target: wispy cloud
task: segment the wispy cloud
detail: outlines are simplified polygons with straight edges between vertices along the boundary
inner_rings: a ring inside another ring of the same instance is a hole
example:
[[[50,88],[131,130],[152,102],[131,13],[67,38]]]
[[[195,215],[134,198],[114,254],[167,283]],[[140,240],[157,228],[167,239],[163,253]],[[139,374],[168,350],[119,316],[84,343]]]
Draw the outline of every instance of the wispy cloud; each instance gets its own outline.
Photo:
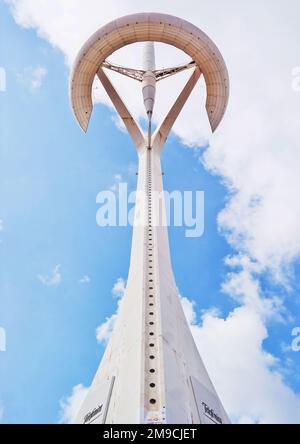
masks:
[[[115,181],[120,182],[122,181],[122,175],[120,174],[116,174],[114,177]]]
[[[112,291],[112,295],[115,297],[119,298],[119,299],[123,297],[125,292],[126,286],[126,280],[122,278],[119,278],[114,285]]]
[[[120,117],[119,115],[115,114],[114,113],[111,117],[112,120],[116,126],[121,132],[126,133],[127,130],[126,129],[125,125],[123,121]]]
[[[38,275],[38,278],[41,283],[46,286],[50,287],[54,287],[59,286],[62,280],[62,278],[60,270],[60,265],[56,265],[52,272],[53,273],[49,276],[45,275]]]
[[[32,92],[33,92],[41,88],[44,79],[47,74],[47,70],[44,66],[39,66],[35,68],[29,67],[25,68],[22,72],[17,75],[19,81],[28,87],[28,89]]]
[[[80,279],[79,279],[78,283],[83,285],[85,284],[89,284],[91,281],[90,277],[86,275],[84,276]]]
[[[34,69],[32,73],[31,84],[31,89],[34,90],[40,88],[42,85],[43,80],[47,73],[47,69],[44,67],[39,67],[35,69]]]

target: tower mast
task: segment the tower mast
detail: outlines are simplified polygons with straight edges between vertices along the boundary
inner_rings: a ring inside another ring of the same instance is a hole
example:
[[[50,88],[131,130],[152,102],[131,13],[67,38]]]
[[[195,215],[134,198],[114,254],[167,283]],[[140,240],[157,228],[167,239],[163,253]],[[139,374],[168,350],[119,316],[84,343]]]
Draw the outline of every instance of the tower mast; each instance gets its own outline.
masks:
[[[156,89],[156,77],[154,72],[156,68],[155,65],[155,51],[154,42],[144,42],[143,65],[143,69],[145,72],[142,79],[142,87],[144,102],[145,107],[148,118],[148,148],[151,149],[152,123],[152,119],[155,101]]]

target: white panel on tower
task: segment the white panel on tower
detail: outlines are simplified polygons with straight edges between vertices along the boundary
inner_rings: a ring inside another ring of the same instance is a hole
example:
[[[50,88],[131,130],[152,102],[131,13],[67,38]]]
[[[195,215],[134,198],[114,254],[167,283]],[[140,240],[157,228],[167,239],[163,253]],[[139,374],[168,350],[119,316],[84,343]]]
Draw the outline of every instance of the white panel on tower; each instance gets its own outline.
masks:
[[[115,378],[111,377],[95,388],[91,388],[80,411],[78,415],[76,420],[77,424],[105,424],[105,422],[113,388]]]
[[[224,410],[221,404],[219,399],[215,393],[209,390],[195,378],[191,376],[191,382],[198,413],[201,424],[229,424],[230,422],[227,415]]]

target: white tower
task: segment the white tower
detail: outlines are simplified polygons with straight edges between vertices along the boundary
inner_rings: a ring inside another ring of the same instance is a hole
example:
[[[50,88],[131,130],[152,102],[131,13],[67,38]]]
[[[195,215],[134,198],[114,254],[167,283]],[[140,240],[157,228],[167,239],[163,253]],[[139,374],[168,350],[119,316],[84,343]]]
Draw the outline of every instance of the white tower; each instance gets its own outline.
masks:
[[[207,423],[226,424],[229,420],[205,368],[193,339],[182,308],[172,270],[164,205],[160,208],[155,200],[157,193],[162,194],[163,186],[160,155],[171,128],[201,75],[205,78],[207,89],[207,111],[213,132],[222,119],[228,101],[229,87],[228,74],[222,56],[212,41],[201,31],[189,23],[175,17],[162,14],[135,14],[117,20],[100,29],[86,44],[76,60],[71,80],[71,98],[74,112],[82,128],[86,131],[92,110],[91,88],[95,75],[99,78],[128,129],[137,150],[139,165],[137,189],[144,197],[137,202],[136,219],[133,230],[131,258],[127,287],[120,308],[115,327],[96,375],[76,421],[83,424],[137,424],[141,423],[198,424]],[[148,132],[145,136],[107,76],[103,68],[109,69],[131,77],[141,82],[144,101],[149,123]],[[160,127],[152,134],[151,124],[155,101],[156,82],[185,69],[193,69],[192,75]],[[121,47],[138,41],[145,41],[144,70],[136,70],[113,65],[107,61],[107,57]],[[173,45],[186,52],[192,60],[185,65],[158,71],[155,66],[154,40]]]

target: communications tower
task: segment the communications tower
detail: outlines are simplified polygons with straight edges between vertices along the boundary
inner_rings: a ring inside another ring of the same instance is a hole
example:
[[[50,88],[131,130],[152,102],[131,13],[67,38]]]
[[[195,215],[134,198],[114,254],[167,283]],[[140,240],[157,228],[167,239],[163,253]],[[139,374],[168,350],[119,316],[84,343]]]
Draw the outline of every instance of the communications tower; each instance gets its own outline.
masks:
[[[154,13],[143,13],[122,17],[101,28],[89,39],[80,52],[75,63],[71,78],[70,91],[74,113],[83,131],[87,130],[93,106],[92,99],[92,86],[96,75],[100,80],[126,127],[135,145],[139,162],[137,191],[145,197],[137,203],[136,216],[140,220],[134,224],[129,275],[125,295],[121,302],[115,326],[98,370],[77,418],[76,422],[83,424],[227,424],[229,420],[202,361],[184,314],[172,270],[165,210],[156,204],[154,196],[163,192],[163,182],[160,155],[175,121],[202,74],[206,82],[207,94],[206,108],[212,131],[217,128],[225,112],[229,94],[229,82],[227,70],[221,54],[210,38],[195,26],[177,17]],[[157,83],[188,68],[192,74],[168,114],[153,134],[152,125]],[[141,83],[148,125],[145,135],[108,77],[107,69],[132,78]],[[145,42],[143,70],[139,70],[114,65],[108,61],[108,57],[120,48],[136,42]],[[156,69],[154,42],[160,42],[174,46],[185,52],[190,59],[183,65],[165,69]]]

